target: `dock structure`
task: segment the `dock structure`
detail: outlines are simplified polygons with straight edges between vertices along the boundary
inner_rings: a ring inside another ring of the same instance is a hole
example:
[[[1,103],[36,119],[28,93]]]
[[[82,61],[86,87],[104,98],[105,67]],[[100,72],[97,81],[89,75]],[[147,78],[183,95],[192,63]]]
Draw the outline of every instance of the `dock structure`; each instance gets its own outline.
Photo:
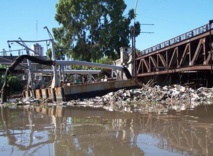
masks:
[[[31,97],[34,95],[36,99],[42,99],[44,100],[48,98],[53,100],[54,101],[59,102],[73,100],[73,99],[88,98],[99,96],[101,96],[110,92],[112,92],[121,89],[129,89],[137,87],[138,85],[134,79],[131,79],[127,80],[118,80],[105,82],[101,82],[86,84],[75,84],[71,86],[65,85],[64,85],[60,87],[50,88],[52,87],[46,88],[24,91],[24,97]]]
[[[125,66],[117,65],[101,64],[89,62],[81,61],[71,61],[49,60],[44,60],[37,58],[33,56],[26,55],[22,55],[17,58],[6,70],[5,75],[5,80],[2,89],[2,103],[7,102],[7,94],[9,89],[7,83],[7,76],[13,72],[14,70],[24,59],[41,64],[53,66],[52,70],[33,70],[29,68],[29,69],[25,71],[29,74],[36,73],[40,73],[42,74],[47,73],[51,73],[52,77],[51,86],[47,87],[42,87],[36,88],[32,81],[31,76],[28,76],[28,82],[26,90],[22,93],[24,97],[33,97],[39,100],[44,99],[50,98],[54,101],[60,102],[83,97],[84,98],[89,97],[93,97],[105,94],[111,91],[115,91],[119,89],[132,88],[137,87],[137,83],[132,77],[129,71]],[[109,73],[105,71],[108,74],[109,78],[101,81],[92,81],[92,74],[99,74],[102,70],[64,70],[63,66],[67,65],[76,65],[108,69]],[[75,78],[73,82],[65,82],[64,78],[66,73],[69,74],[74,74],[74,76],[79,76],[76,74],[87,74],[87,81],[84,83],[82,80],[81,84],[79,78]],[[59,70],[55,68],[59,66]]]

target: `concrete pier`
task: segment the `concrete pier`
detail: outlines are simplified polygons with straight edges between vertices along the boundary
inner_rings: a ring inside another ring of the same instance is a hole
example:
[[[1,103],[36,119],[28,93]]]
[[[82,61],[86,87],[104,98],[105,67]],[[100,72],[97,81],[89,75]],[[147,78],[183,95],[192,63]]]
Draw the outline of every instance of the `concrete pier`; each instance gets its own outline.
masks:
[[[65,85],[61,86],[63,87],[48,88],[32,90],[35,92],[35,98],[39,100],[44,100],[48,98],[53,100],[54,101],[58,102],[67,101],[74,99],[81,98],[85,98],[99,96],[103,95],[109,92],[119,90],[117,89],[133,88],[138,87],[138,85],[135,80],[131,79],[127,80],[119,80],[103,82],[94,83],[86,84],[78,84],[69,86]],[[32,91],[28,91],[24,91],[24,96],[26,97],[33,96]]]

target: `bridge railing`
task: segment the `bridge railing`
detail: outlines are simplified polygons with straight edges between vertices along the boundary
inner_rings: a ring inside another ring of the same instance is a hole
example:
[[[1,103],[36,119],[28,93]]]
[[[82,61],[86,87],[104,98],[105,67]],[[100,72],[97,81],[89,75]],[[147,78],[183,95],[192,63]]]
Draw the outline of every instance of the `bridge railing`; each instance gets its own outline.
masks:
[[[213,29],[213,27],[212,23],[210,24],[206,24],[202,26],[192,30],[183,34],[166,41],[163,42],[151,47],[144,50],[143,49],[141,53],[142,55],[147,54],[164,48],[178,43],[188,39],[192,38],[208,31],[211,29]]]

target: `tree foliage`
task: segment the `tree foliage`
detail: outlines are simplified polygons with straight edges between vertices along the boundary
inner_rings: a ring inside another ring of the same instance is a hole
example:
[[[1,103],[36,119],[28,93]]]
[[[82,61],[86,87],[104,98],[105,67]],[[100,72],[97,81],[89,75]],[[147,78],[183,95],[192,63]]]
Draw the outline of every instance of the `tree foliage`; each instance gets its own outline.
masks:
[[[8,78],[8,83],[10,87],[10,92],[11,94],[16,93],[18,93],[22,91],[24,87],[25,83],[23,80],[21,80],[20,76],[9,75]],[[4,83],[5,78],[5,74],[4,73],[0,73],[0,85],[1,89]]]
[[[118,58],[120,53],[120,47],[129,46],[131,32],[130,27],[131,22],[134,17],[134,10],[130,10],[126,18],[123,14],[126,8],[126,5],[123,0],[60,0],[56,6],[57,12],[55,18],[62,26],[58,28],[53,29],[54,36],[57,42],[57,46],[56,51],[61,53],[58,55],[66,55],[75,59],[87,61],[94,61],[94,62],[104,56],[114,59]],[[136,29],[140,31],[140,25]],[[63,51],[58,50],[62,49]]]
[[[59,56],[65,55],[74,59],[82,60],[87,61],[91,61],[95,62],[104,56],[108,56],[108,58],[115,59],[119,58],[120,52],[120,47],[124,47],[129,46],[131,34],[131,22],[134,17],[134,10],[130,10],[127,16],[123,15],[126,8],[126,5],[123,0],[60,0],[56,6],[57,12],[54,18],[60,23],[61,27],[53,29],[54,36],[56,40],[57,46],[56,51]],[[135,31],[136,37],[140,32],[140,25],[137,21],[137,30]]]
[[[49,47],[49,49],[47,49],[46,55],[49,61],[50,59],[51,61],[52,55],[52,51]]]

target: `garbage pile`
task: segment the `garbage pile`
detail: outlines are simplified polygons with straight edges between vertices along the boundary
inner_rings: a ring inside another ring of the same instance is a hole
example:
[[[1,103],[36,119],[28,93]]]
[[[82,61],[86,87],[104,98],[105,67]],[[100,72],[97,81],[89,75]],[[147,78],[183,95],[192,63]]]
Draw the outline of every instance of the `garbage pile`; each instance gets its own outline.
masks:
[[[107,109],[112,109],[116,107],[119,108],[129,106],[133,106],[137,107],[142,105],[153,104],[157,105],[162,108],[168,108],[178,110],[176,109],[184,110],[187,108],[193,108],[201,104],[208,104],[212,103],[213,95],[213,88],[208,88],[202,87],[197,89],[193,89],[188,87],[185,87],[180,85],[164,86],[162,87],[158,85],[152,87],[144,85],[140,88],[136,89],[124,90],[126,89],[119,90],[116,92],[111,92],[101,97],[97,97],[90,99],[76,100],[72,100],[67,103],[67,105],[80,105],[96,107],[107,107]]]
[[[140,88],[127,90],[123,89],[119,90],[116,92],[111,92],[103,96],[98,96],[94,98],[86,99],[70,100],[69,102],[55,103],[50,99],[43,101],[42,103],[50,105],[58,105],[77,106],[86,107],[103,108],[111,111],[115,110],[119,110],[127,112],[131,112],[132,110],[136,111],[151,112],[165,112],[172,109],[173,110],[180,111],[188,109],[193,109],[200,105],[205,104],[213,104],[213,88],[209,88],[203,87],[196,89],[184,86],[179,85],[165,86],[162,87],[158,85],[153,86],[146,84]],[[41,103],[37,100],[32,98],[25,99],[10,99],[8,103],[13,103],[19,105],[26,104],[31,105]]]

